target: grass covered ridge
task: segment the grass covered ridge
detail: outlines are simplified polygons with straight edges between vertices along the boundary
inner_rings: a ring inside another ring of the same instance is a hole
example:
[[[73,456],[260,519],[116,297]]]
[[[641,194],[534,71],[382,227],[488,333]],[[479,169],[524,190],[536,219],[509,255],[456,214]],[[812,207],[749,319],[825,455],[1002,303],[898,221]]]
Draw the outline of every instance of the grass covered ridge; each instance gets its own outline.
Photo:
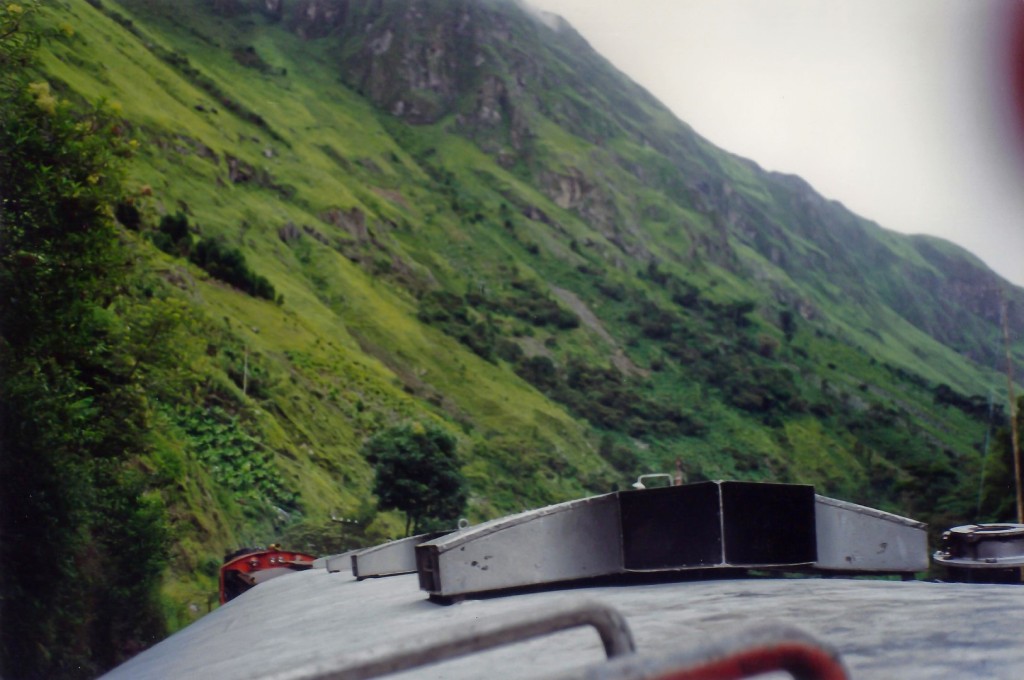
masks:
[[[371,467],[359,452],[368,439],[396,424],[424,421],[453,434],[468,485],[470,521],[626,486],[637,473],[669,471],[679,458],[691,480],[725,478],[813,483],[822,492],[940,523],[994,516],[1002,507],[996,491],[976,508],[986,428],[1006,421],[977,405],[1003,379],[990,368],[999,328],[968,303],[935,300],[951,269],[983,277],[976,262],[951,246],[891,235],[819,197],[798,179],[774,175],[708,144],[582,45],[574,33],[552,34],[508,3],[472,2],[481,44],[458,42],[459,65],[437,75],[444,95],[425,93],[398,78],[375,90],[372,41],[391,29],[396,45],[415,44],[421,31],[452,31],[447,1],[411,27],[393,3],[352,7],[372,30],[298,24],[290,2],[276,18],[245,2],[64,0],[46,5],[39,26],[58,35],[44,44],[36,73],[60,99],[82,106],[105,102],[133,151],[116,205],[117,233],[138,271],[108,312],[132,315],[129,367],[148,400],[147,444],[130,461],[171,532],[160,606],[172,630],[208,611],[221,556],[228,548],[279,541],[310,551],[338,551],[401,534],[406,518],[377,508]]]

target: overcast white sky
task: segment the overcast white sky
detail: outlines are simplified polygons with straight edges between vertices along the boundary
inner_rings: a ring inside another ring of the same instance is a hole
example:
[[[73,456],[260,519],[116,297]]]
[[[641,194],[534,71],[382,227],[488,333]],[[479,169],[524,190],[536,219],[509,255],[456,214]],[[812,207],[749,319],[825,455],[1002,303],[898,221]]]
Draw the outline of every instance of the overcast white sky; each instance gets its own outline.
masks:
[[[1002,65],[1007,8],[1024,0],[528,0],[533,6],[562,15],[607,59],[647,89],[705,137],[722,148],[753,160],[767,169],[801,175],[826,197],[838,200],[856,213],[894,231],[938,235],[967,248],[1008,280],[1024,286],[1024,148],[1017,146],[1008,123],[1008,107],[1001,98],[1008,90],[1009,77]]]

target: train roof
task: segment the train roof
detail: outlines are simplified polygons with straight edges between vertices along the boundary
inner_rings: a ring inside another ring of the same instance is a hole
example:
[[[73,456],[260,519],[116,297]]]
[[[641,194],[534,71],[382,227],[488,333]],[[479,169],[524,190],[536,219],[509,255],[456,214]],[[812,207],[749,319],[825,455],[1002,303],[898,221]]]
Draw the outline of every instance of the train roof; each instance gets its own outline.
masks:
[[[105,676],[109,680],[180,678],[230,680],[359,680],[397,671],[403,678],[583,678],[608,680],[695,677],[751,677],[750,668],[787,670],[799,678],[920,679],[979,677],[1012,680],[1024,679],[1024,590],[1021,586],[912,580],[929,566],[925,525],[910,519],[815,494],[809,486],[743,482],[703,482],[695,484],[606,494],[532,510],[448,533],[410,537],[350,554],[318,559],[308,571],[289,572],[261,583]],[[968,546],[951,546],[946,558],[970,548],[972,565],[1016,574],[1023,527],[967,533]],[[715,668],[698,676],[677,674],[678,668]]]
[[[845,578],[732,578],[639,584],[596,584],[465,600],[448,606],[432,603],[418,587],[416,574],[357,581],[350,571],[313,570],[286,575],[258,586],[104,676],[108,680],[183,678],[251,679],[318,677],[428,641],[493,622],[547,610],[570,608],[583,601],[614,608],[627,620],[640,655],[668,654],[689,646],[712,645],[754,625],[773,623],[794,625],[836,649],[854,679],[985,678],[1016,680],[1024,676],[1024,588],[1012,585],[988,585]],[[550,677],[603,662],[602,640],[591,630],[580,628],[410,671],[393,677],[458,679],[483,677],[518,678]]]

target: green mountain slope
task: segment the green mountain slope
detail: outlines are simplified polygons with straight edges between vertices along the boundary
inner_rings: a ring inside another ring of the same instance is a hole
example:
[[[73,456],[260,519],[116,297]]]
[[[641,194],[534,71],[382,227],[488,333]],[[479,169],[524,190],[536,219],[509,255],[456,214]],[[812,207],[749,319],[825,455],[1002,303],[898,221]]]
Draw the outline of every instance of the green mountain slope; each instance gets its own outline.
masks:
[[[140,369],[155,405],[154,453],[141,461],[174,524],[174,551],[165,589],[172,626],[205,611],[221,553],[225,548],[282,537],[314,548],[340,548],[397,533],[403,518],[374,509],[371,468],[358,452],[364,440],[389,425],[411,419],[435,420],[457,434],[471,491],[469,514],[473,520],[626,485],[638,472],[672,470],[678,458],[690,479],[733,478],[808,482],[836,495],[944,523],[974,517],[989,389],[1002,387],[998,289],[1007,292],[1013,338],[1024,338],[1024,291],[1009,286],[968,253],[946,242],[888,232],[818,195],[799,178],[774,174],[714,147],[601,58],[564,21],[537,17],[514,2],[479,0],[424,2],[336,0],[64,0],[47,8],[43,21],[75,30],[44,45],[41,74],[64,99],[111,102],[137,145],[120,222],[150,277],[144,304],[180,310],[159,332],[173,338],[178,356],[146,358]],[[272,295],[249,294],[195,264],[194,248],[217,239],[273,287]],[[189,237],[175,238],[168,216],[186,220]]]

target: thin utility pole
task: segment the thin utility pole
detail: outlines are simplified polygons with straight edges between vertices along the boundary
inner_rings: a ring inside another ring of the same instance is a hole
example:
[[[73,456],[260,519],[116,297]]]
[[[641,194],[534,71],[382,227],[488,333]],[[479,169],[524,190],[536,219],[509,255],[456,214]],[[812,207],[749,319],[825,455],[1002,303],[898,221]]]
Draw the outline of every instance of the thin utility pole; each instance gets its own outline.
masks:
[[[1002,288],[999,289],[1001,308],[1002,326],[1006,356],[1006,365],[1010,406],[1011,440],[1011,456],[1013,460],[1016,494],[1017,522],[1024,525],[1024,492],[1022,492],[1019,435],[1017,424],[1017,408],[1014,386],[1013,367],[1008,318],[1007,303]]]
[[[993,390],[990,388],[988,400],[988,422],[985,435],[982,455],[980,479],[979,480],[977,501],[975,517],[976,522],[980,521],[987,462],[991,439],[992,424],[994,413],[994,397]]]

